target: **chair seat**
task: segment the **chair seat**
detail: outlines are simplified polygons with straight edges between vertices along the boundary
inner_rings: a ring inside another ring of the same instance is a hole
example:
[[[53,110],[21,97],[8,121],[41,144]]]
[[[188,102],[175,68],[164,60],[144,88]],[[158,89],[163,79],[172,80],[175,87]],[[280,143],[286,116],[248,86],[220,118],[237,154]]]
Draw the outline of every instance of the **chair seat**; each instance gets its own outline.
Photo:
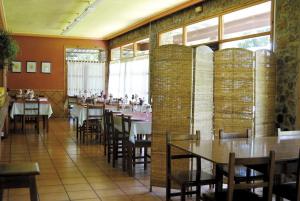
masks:
[[[247,179],[251,180],[256,179],[263,179],[264,174],[260,172],[253,169],[248,168],[244,166],[237,166],[235,169],[235,180],[238,181],[245,181]],[[227,165],[223,165],[222,168],[223,173],[227,176],[228,174],[228,167]],[[250,172],[248,179],[247,177],[247,168]]]
[[[39,168],[38,163],[27,162],[29,163],[22,163],[4,164],[0,164],[0,177],[19,176],[40,175],[40,171]]]
[[[233,194],[233,201],[262,201],[263,199],[263,198],[254,193],[250,191],[244,190],[235,190]],[[203,194],[203,200],[206,201],[226,201],[227,199],[227,192],[226,190],[216,194],[215,193]]]
[[[173,180],[175,180],[178,184],[193,185],[197,184],[196,177],[197,171],[195,170],[191,171],[181,171],[176,174],[172,174],[171,176]],[[201,171],[200,185],[201,184],[214,184],[215,182],[215,178],[213,175],[203,171]]]
[[[134,142],[130,141],[128,141],[132,143],[136,146],[134,147],[151,147],[151,141],[149,140],[135,140]]]
[[[280,197],[285,198],[292,201],[296,200],[296,194],[297,196],[296,187],[296,182],[288,182],[290,183],[279,184],[274,186],[273,191],[273,193],[279,196]]]

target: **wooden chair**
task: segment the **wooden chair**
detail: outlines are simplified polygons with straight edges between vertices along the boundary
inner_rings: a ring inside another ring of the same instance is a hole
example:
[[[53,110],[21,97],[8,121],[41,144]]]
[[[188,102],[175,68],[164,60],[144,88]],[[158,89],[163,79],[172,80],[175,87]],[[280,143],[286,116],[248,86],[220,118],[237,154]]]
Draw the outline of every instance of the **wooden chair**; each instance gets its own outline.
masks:
[[[260,172],[250,168],[250,167],[241,166],[237,166],[235,172],[235,180],[238,182],[246,181],[251,182],[249,181],[259,180],[263,178],[263,173]],[[221,128],[219,131],[219,139],[232,139],[243,138],[247,138],[251,137],[251,129],[247,129],[246,132],[242,133],[238,132],[224,132]],[[224,176],[228,176],[228,167],[229,166],[225,165],[220,168],[222,169]]]
[[[99,143],[101,143],[101,138],[103,134],[102,129],[102,124],[104,108],[104,105],[87,105],[87,118],[84,122],[81,128],[80,134],[83,142],[84,143],[86,142],[86,138],[90,137],[90,141],[92,141],[94,136],[94,138],[99,140]]]
[[[4,189],[17,188],[29,188],[30,190],[30,200],[33,201],[38,201],[37,188],[35,176],[40,174],[39,167],[37,163],[22,163],[18,164],[0,164],[0,201],[2,201],[3,197],[3,193]]]
[[[112,166],[115,167],[116,167],[116,162],[120,157],[123,160],[124,155],[123,150],[124,144],[123,146],[123,141],[124,139],[122,131],[115,129],[114,120],[113,112],[110,113],[111,115],[112,128],[113,134],[112,132],[113,138],[113,159]]]
[[[23,107],[23,131],[25,134],[26,130],[26,124],[29,123],[34,124],[38,134],[39,134],[39,129],[40,111],[40,104],[39,100],[24,100]]]
[[[68,117],[69,119],[73,119],[74,122],[76,120],[72,117],[71,117],[70,113],[71,109],[73,109],[75,104],[77,103],[77,96],[69,96],[67,97],[68,111]]]
[[[114,124],[113,113],[108,110],[104,110],[104,130],[105,140],[104,149],[104,153],[107,157],[108,164],[109,163],[110,163],[113,153],[113,143],[114,129]]]
[[[296,177],[296,181],[292,182],[282,183],[275,185],[274,184],[273,192],[276,196],[276,199],[279,200],[280,198],[284,198],[293,201],[300,201],[300,149],[299,151],[299,155],[297,168]]]
[[[134,176],[135,172],[134,168],[136,164],[143,164],[144,166],[144,170],[146,170],[147,166],[150,162],[148,159],[152,157],[148,154],[148,150],[151,146],[151,140],[142,135],[138,137],[134,136],[130,136],[131,129],[131,125],[132,121],[130,116],[126,116],[122,115],[122,126],[123,140],[124,140],[123,144],[125,145],[125,150],[123,147],[123,153],[126,157],[126,158],[122,164],[123,164],[123,170],[127,169],[129,176]],[[136,156],[136,149],[140,149],[140,156]],[[144,151],[143,155],[141,151],[142,150]]]
[[[251,158],[236,158],[234,153],[230,153],[229,158],[228,171],[229,169],[228,180],[228,188],[224,191],[219,192],[210,194],[204,194],[204,200],[209,201],[254,201],[263,200],[272,201],[272,190],[274,177],[275,165],[275,152],[271,150],[269,157]],[[264,166],[267,170],[262,181],[257,181],[254,183],[237,183],[235,179],[235,173],[236,167],[240,166]],[[254,193],[250,191],[250,189],[257,188],[263,187],[264,194],[263,198]]]
[[[201,193],[201,185],[211,185],[216,183],[215,177],[211,174],[202,171],[201,166],[201,158],[188,153],[184,154],[178,154],[172,155],[171,151],[171,147],[170,142],[177,140],[200,140],[200,131],[196,131],[196,135],[173,135],[167,134],[167,140],[166,138],[167,146],[167,159],[166,157],[167,162],[166,175],[167,175],[166,198],[167,201],[170,201],[172,196],[181,196],[181,201],[185,201],[186,195],[196,194],[196,200],[199,201]],[[179,160],[182,159],[196,159],[196,171],[192,164],[189,170],[172,172],[172,160]],[[181,192],[177,193],[171,193],[171,183],[173,182],[180,186]],[[188,187],[196,187],[196,191],[191,190],[187,191]]]

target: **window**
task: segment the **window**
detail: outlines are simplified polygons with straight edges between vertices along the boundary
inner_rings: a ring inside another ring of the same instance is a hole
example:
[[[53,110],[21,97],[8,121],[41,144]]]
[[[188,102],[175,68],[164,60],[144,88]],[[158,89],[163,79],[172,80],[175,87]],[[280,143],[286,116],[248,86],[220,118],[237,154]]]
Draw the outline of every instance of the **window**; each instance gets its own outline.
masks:
[[[120,97],[125,97],[125,95],[131,96],[133,94],[137,94],[140,98],[144,98],[146,102],[148,102],[149,90],[149,55],[142,56],[136,57],[129,59],[117,61],[113,61],[110,63],[109,86],[109,94],[111,94],[115,97],[119,98]]]
[[[160,37],[160,45],[175,44],[179,44],[179,45],[183,44],[183,28],[178,28],[180,29],[177,29],[167,32],[161,34]]]
[[[140,56],[149,54],[149,48],[150,44],[149,41],[150,41],[148,37],[147,39],[144,39],[136,42],[135,45],[135,56]]]
[[[225,39],[255,34],[266,32],[269,32],[271,29],[271,1],[257,5],[244,9],[224,15],[223,17],[223,21],[224,31],[223,39]]]
[[[161,33],[159,36],[159,45],[174,44],[183,44],[189,46],[204,44],[218,48],[220,45],[222,48],[229,47],[248,47],[248,49],[264,48],[271,49],[271,40],[272,22],[271,18],[272,14],[272,1],[269,1],[262,3],[222,15],[220,15],[211,19],[205,20],[195,23],[167,32]],[[261,42],[264,44],[257,44],[257,42]],[[185,34],[185,41],[183,41],[184,35]],[[249,39],[253,37],[253,41]],[[184,29],[185,33],[183,33]]]
[[[119,60],[121,56],[120,49],[120,47],[112,49],[111,50],[111,60]]]
[[[88,96],[95,94],[100,94],[105,88],[105,59],[103,55],[104,50],[82,49],[73,49],[69,48],[66,50],[67,68],[67,85],[67,94],[70,96],[78,95],[77,96],[81,95],[86,92]]]
[[[243,48],[248,49],[254,51],[261,49],[264,49],[271,50],[271,46],[270,37],[269,35],[267,36],[258,37],[246,39],[233,41],[232,42],[222,43],[221,46],[222,49],[229,48]]]
[[[119,59],[111,60],[109,67],[109,85],[108,92],[116,98],[125,97],[125,95],[132,96],[130,95],[137,94],[140,98],[144,98],[146,102],[148,101],[149,91],[149,41],[149,37],[123,46],[121,48],[117,48],[113,49],[117,55],[117,49],[121,51],[121,56]]]
[[[126,45],[121,47],[121,57],[124,58],[129,58],[134,56],[134,47],[133,43]]]
[[[190,46],[191,45],[201,44],[211,42],[217,41],[218,39],[218,18],[215,18],[211,19],[196,23],[197,24],[192,24],[186,27],[186,45]]]

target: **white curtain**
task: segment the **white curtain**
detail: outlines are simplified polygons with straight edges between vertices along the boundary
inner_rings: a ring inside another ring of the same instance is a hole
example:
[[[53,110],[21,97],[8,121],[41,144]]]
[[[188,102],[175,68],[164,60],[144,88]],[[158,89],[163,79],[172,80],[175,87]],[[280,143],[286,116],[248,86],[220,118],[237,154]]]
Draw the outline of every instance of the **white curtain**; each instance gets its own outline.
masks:
[[[130,98],[132,94],[137,94],[140,98],[144,98],[148,103],[149,89],[149,55],[137,57],[130,59],[118,61],[114,61],[110,62],[109,88],[109,93],[113,95],[113,97],[124,97],[126,93]]]
[[[88,94],[100,94],[101,91],[105,89],[105,63],[80,62],[74,61],[69,61],[67,62],[68,72],[68,94],[69,96],[80,95],[86,90]]]

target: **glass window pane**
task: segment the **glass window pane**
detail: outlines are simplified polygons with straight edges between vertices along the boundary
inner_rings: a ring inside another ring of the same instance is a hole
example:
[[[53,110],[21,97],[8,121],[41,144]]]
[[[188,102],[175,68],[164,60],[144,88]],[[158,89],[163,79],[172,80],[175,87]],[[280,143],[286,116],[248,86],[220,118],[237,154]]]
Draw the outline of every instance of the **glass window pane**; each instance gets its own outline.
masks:
[[[183,33],[183,28],[178,28],[180,29],[177,29],[164,33],[163,32],[160,36],[160,45],[175,44],[177,44],[182,45],[183,43],[182,39]]]
[[[268,35],[269,36],[265,36],[240,40],[224,43],[221,44],[221,49],[230,48],[243,48],[254,51],[261,49],[264,49],[271,50],[271,45],[270,36]]]
[[[149,49],[150,45],[149,40],[150,42],[149,38],[146,39],[138,41],[135,43],[136,49],[136,56],[140,56],[149,54]]]
[[[123,45],[121,50],[122,58],[124,58],[133,57],[134,55],[134,46],[132,42],[131,44],[129,44],[124,46]]]
[[[223,39],[233,38],[236,37],[259,33],[266,32],[271,30],[271,1],[268,1],[268,2],[257,5],[244,9],[224,15],[223,18],[224,32]]]
[[[120,47],[112,49],[111,50],[111,60],[119,60],[120,58]]]
[[[211,42],[219,40],[218,39],[218,18],[215,18],[211,19],[196,23],[197,24],[192,24],[186,27],[187,35],[186,40],[186,45],[193,45]]]

